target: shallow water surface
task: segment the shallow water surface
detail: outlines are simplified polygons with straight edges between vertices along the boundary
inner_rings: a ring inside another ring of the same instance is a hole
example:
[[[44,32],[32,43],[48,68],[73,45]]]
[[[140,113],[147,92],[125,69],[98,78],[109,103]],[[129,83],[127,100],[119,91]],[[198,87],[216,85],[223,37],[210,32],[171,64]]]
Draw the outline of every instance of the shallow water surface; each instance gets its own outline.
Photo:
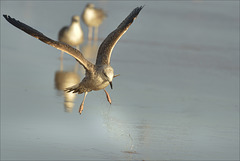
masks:
[[[60,51],[33,38],[9,24],[5,19],[1,16],[1,160],[44,160],[69,160],[73,159],[82,160],[114,160],[118,159],[129,160],[177,160],[221,160],[239,160],[239,1],[233,1],[149,1],[115,2],[102,1],[95,4],[107,11],[108,16],[99,29],[100,41],[93,43],[87,43],[87,27],[81,22],[85,35],[85,42],[79,47],[88,59],[94,63],[98,47],[103,39],[128,15],[133,8],[145,4],[144,8],[129,29],[117,44],[113,51],[111,62],[116,74],[121,75],[113,80],[113,90],[106,88],[112,98],[112,106],[108,103],[103,90],[91,92],[87,95],[83,113],[79,116],[78,109],[84,95],[65,94],[63,89],[74,84],[83,78],[84,72],[72,57],[65,54],[62,63],[60,59]],[[87,2],[81,1],[43,1],[1,1],[1,14],[8,14],[17,19],[28,24],[52,38],[57,40],[58,31],[64,26],[69,24],[71,16],[75,14],[80,15]]]

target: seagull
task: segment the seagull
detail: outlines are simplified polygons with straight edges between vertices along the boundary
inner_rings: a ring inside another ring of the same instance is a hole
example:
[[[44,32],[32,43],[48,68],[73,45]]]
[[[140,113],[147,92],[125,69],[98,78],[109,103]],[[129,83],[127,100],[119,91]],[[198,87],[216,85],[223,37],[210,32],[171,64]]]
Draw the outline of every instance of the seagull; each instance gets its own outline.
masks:
[[[121,37],[128,29],[138,15],[141,10],[142,10],[143,6],[135,8],[120,24],[117,28],[108,35],[101,44],[99,48],[95,64],[92,64],[91,62],[84,58],[83,54],[78,50],[67,44],[58,41],[54,41],[35,29],[19,21],[12,18],[8,15],[2,15],[9,23],[30,35],[51,46],[68,54],[72,56],[86,69],[85,76],[80,83],[66,89],[67,92],[71,92],[80,94],[84,93],[84,97],[82,102],[79,108],[79,113],[81,114],[83,110],[85,99],[87,94],[93,90],[95,91],[104,89],[108,101],[111,105],[111,99],[108,93],[105,89],[109,84],[112,90],[113,87],[112,84],[113,79],[119,75],[114,75],[114,69],[110,65],[110,60],[113,48]]]
[[[82,18],[84,23],[88,26],[88,39],[89,41],[93,39],[92,38],[93,27],[95,27],[94,36],[94,37],[95,42],[98,38],[98,29],[99,25],[101,25],[106,16],[106,14],[103,10],[99,8],[95,8],[94,4],[90,3],[88,3],[85,8],[82,14]]]
[[[76,15],[74,15],[73,17],[72,15],[72,20],[70,26],[66,26],[61,29],[58,34],[58,40],[61,42],[63,42],[72,46],[76,47],[76,49],[79,49],[79,45],[84,41],[84,35],[82,29],[80,25],[80,17]],[[63,52],[61,52],[61,60],[63,56]]]

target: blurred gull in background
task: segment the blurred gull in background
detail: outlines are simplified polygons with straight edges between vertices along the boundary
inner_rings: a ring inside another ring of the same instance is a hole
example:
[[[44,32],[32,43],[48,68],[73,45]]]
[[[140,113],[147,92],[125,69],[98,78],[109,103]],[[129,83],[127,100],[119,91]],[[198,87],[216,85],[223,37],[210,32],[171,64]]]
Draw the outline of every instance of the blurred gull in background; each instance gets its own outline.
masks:
[[[88,3],[85,8],[82,14],[82,18],[84,22],[88,27],[88,40],[90,41],[92,40],[93,28],[94,27],[95,27],[94,34],[94,39],[95,41],[98,40],[98,28],[102,23],[104,19],[105,19],[107,15],[106,14],[103,10],[99,8],[95,8],[94,4],[90,3]]]
[[[84,40],[84,34],[80,25],[80,17],[76,15],[74,16],[72,16],[72,20],[70,26],[66,26],[62,28],[59,32],[58,36],[58,40],[61,42],[63,42],[72,46],[79,50],[79,46]],[[63,57],[63,50],[61,53],[61,60]]]

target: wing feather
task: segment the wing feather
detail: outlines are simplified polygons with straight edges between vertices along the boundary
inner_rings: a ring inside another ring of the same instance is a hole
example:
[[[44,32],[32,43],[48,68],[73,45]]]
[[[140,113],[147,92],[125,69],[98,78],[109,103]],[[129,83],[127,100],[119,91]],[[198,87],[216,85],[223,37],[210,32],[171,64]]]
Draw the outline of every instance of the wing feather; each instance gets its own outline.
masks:
[[[49,38],[40,32],[33,28],[19,21],[14,19],[7,15],[3,15],[3,16],[9,23],[23,31],[32,36],[47,44],[52,46],[55,48],[65,52],[72,56],[87,70],[92,70],[92,69],[94,65],[90,62],[84,58],[83,54],[78,50],[74,48],[67,44],[57,41],[55,41]]]
[[[99,48],[97,57],[96,61],[96,65],[109,65],[110,63],[111,54],[114,47],[118,41],[122,36],[128,29],[141,10],[144,7],[142,6],[135,8],[122,22],[115,30],[108,35],[102,43]]]

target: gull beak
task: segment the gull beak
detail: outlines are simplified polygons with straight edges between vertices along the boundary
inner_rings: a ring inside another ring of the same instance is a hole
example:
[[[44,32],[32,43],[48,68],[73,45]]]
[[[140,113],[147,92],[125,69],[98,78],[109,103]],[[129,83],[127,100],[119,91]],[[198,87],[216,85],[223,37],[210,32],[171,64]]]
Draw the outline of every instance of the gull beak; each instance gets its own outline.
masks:
[[[113,78],[114,78],[120,75],[121,74],[116,74],[118,75],[114,75]]]
[[[113,89],[112,82],[109,82],[111,89]]]

